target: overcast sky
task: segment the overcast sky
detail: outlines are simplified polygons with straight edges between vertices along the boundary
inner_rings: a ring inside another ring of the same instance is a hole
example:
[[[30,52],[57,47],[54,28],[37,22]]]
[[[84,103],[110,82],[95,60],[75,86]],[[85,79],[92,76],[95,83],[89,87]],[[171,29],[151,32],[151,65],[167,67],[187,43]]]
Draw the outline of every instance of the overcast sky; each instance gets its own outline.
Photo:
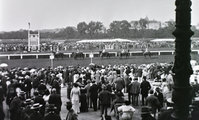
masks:
[[[31,24],[31,28],[35,30],[36,29],[43,29],[62,28],[68,26],[76,26],[80,22],[84,21],[88,23],[88,22],[93,21],[100,21],[107,27],[114,20],[126,20],[130,21],[134,20],[138,20],[147,16],[149,19],[153,19],[164,22],[172,19],[175,20],[175,0],[0,0],[0,31],[9,31],[23,29],[28,29],[28,22],[32,23]],[[199,23],[199,7],[199,0],[192,0],[192,25],[195,25]]]

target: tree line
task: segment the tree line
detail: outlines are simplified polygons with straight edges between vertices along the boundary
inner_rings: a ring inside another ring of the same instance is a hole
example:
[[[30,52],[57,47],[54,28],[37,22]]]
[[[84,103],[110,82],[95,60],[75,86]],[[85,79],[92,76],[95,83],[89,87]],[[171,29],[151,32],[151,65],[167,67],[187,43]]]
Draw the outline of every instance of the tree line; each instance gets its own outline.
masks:
[[[132,22],[128,22],[127,20],[118,21],[114,21],[110,23],[109,28],[105,27],[102,22],[96,21],[90,21],[89,23],[83,22],[78,23],[76,27],[69,26],[62,29],[51,31],[40,31],[40,37],[46,39],[95,39],[114,38],[124,38],[128,39],[135,38],[173,38],[172,32],[175,30],[175,22],[171,20],[164,23],[167,25],[163,27],[159,27],[158,29],[153,29],[147,28],[147,24],[148,25],[150,21],[146,18],[142,19],[142,17],[140,20]],[[0,39],[27,39],[28,37],[28,31],[26,30],[18,30],[20,31],[4,32],[0,33]],[[199,37],[199,30],[197,30],[195,26],[192,26],[192,29],[195,33],[193,37]]]

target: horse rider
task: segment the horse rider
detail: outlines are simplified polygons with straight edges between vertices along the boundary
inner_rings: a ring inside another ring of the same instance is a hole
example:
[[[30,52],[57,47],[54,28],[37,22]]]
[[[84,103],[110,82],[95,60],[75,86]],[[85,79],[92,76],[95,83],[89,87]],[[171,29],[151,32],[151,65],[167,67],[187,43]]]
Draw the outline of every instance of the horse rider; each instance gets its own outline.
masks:
[[[149,52],[148,46],[147,48],[146,46],[145,53]]]
[[[78,48],[77,51],[78,54],[80,52]]]
[[[107,51],[104,49],[103,48],[102,53],[105,53]]]
[[[121,53],[125,53],[125,51],[126,50],[122,49]]]

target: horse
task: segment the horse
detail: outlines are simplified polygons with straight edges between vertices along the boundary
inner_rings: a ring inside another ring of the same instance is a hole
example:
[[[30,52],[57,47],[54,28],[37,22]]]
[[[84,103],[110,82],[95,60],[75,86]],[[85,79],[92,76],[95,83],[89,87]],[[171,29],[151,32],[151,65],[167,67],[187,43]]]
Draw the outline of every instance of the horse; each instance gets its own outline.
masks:
[[[63,59],[64,57],[64,53],[60,52],[53,52],[53,54],[55,57],[55,58],[59,59],[59,58]]]
[[[101,58],[107,57],[105,58],[110,58],[110,53],[108,52],[104,52],[100,51],[99,54]]]
[[[83,52],[72,52],[71,56],[75,59],[80,58],[84,59],[84,55]]]
[[[149,56],[151,58],[152,55],[150,51],[145,51],[147,50],[142,49],[142,53],[145,58],[147,57],[145,56]]]
[[[118,54],[120,58],[124,57],[128,58],[130,55],[131,54],[127,51],[123,52],[119,52]]]

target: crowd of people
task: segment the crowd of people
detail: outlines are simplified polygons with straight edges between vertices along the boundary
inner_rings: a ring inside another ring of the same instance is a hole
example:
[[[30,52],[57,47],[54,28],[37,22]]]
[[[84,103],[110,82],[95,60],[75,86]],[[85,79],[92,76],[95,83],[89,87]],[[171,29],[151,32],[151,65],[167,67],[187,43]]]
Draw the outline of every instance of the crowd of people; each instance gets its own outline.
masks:
[[[108,108],[109,108],[116,113],[116,118],[120,120],[131,120],[135,112],[138,111],[137,107],[141,106],[141,114],[142,120],[163,120],[166,118],[157,114],[168,109],[173,108],[172,96],[173,74],[171,70],[174,64],[170,63],[153,63],[151,64],[146,64],[138,65],[134,64],[116,65],[105,65],[75,66],[70,66],[64,67],[60,66],[53,69],[49,67],[47,68],[13,68],[11,69],[1,68],[0,73],[0,120],[4,120],[5,115],[3,109],[3,100],[9,106],[10,120],[61,120],[60,113],[62,104],[61,91],[63,87],[67,88],[67,97],[66,108],[68,112],[65,120],[77,120],[78,116],[81,112],[98,111],[99,108],[102,119],[110,119]],[[192,86],[194,89],[193,96],[198,96],[199,85],[197,79]]]
[[[147,43],[147,47],[152,48],[174,48],[174,43],[162,42],[151,42],[135,41],[137,42],[127,43],[123,43],[119,42],[119,44],[117,43],[86,43],[68,42],[64,42],[60,43],[56,42],[42,42],[40,45],[40,50],[41,52],[58,51],[74,50],[78,49],[83,50],[100,50],[104,49],[108,46],[113,46],[110,48],[115,49],[139,49],[139,50],[146,46]],[[28,51],[28,44],[26,43],[1,43],[0,46],[0,51],[3,52],[18,51],[22,52],[24,51]],[[193,46],[196,47],[196,46],[197,45]]]

